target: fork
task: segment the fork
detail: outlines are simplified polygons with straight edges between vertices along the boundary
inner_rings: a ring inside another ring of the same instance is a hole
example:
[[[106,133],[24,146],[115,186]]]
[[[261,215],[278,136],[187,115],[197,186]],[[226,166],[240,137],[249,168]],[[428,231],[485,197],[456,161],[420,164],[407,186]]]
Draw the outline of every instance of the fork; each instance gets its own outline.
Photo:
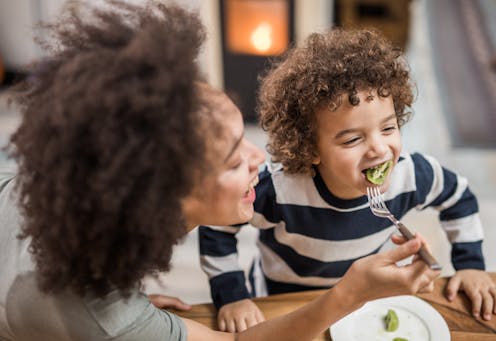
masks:
[[[367,187],[367,195],[371,210],[373,214],[379,217],[387,218],[394,224],[404,237],[408,240],[415,238],[411,231],[401,222],[397,220],[387,207],[385,203],[384,198],[380,191],[379,187]],[[433,270],[441,270],[442,267],[439,264],[429,251],[423,246],[419,249],[418,253],[423,261]]]

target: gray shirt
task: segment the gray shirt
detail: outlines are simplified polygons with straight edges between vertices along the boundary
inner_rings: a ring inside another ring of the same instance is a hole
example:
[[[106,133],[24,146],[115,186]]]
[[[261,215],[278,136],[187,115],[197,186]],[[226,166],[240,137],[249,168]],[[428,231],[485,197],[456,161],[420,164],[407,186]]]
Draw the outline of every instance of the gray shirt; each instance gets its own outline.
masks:
[[[137,288],[126,300],[116,291],[111,292],[103,299],[88,295],[80,297],[68,291],[64,291],[56,294],[45,294],[38,289],[34,264],[28,251],[29,240],[20,240],[16,237],[19,232],[22,221],[17,206],[17,201],[14,189],[15,167],[0,168],[0,340],[85,340],[160,340],[181,341],[186,340],[186,328],[181,319],[175,315],[155,307],[150,302]]]

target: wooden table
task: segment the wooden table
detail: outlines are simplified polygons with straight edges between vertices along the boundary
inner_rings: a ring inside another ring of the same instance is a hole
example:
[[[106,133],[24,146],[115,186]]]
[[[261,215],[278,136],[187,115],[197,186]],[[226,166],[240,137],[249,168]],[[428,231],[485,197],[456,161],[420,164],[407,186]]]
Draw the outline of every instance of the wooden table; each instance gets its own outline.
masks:
[[[428,294],[419,294],[418,296],[426,301],[434,307],[443,317],[446,321],[450,331],[452,341],[496,341],[496,315],[488,322],[474,319],[471,315],[470,310],[470,303],[464,294],[459,294],[453,302],[449,302],[445,299],[443,294],[445,286],[447,282],[447,278],[440,278],[435,281],[435,288],[433,292]],[[294,293],[273,295],[266,297],[262,297],[253,299],[262,311],[267,319],[280,315],[288,313],[302,306],[323,293],[325,290],[316,290]],[[213,329],[217,329],[216,318],[216,308],[211,304],[199,304],[193,306],[191,310],[183,312],[175,311],[180,316],[194,320],[203,324]],[[332,340],[327,330],[314,340]],[[496,273],[491,273],[492,278],[496,283]]]

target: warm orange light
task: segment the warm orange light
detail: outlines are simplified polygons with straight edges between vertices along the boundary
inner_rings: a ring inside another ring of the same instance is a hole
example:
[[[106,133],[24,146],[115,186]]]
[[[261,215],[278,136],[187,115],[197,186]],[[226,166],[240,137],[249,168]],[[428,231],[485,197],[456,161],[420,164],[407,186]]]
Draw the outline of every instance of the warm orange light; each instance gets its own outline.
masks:
[[[259,24],[251,34],[250,41],[253,47],[258,51],[264,53],[268,51],[273,45],[272,28],[270,23],[263,22]]]
[[[288,4],[286,0],[225,0],[226,36],[227,49],[231,52],[235,53],[261,55],[277,55],[283,52],[287,49],[289,41],[289,15]]]

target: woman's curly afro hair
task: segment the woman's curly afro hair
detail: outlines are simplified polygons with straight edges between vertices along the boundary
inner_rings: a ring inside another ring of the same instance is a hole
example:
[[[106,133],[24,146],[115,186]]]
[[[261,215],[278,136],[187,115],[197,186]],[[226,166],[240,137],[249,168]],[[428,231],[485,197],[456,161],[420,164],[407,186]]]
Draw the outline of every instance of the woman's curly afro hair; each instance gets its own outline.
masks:
[[[360,101],[357,92],[364,90],[374,90],[382,97],[392,96],[399,126],[407,122],[411,114],[408,110],[411,106],[413,99],[412,86],[409,75],[409,69],[400,49],[394,47],[380,34],[374,30],[345,30],[337,28],[322,34],[314,33],[309,36],[303,46],[292,49],[279,61],[275,61],[261,82],[258,111],[262,128],[268,132],[269,140],[267,148],[274,162],[281,162],[287,173],[312,173],[312,161],[317,156],[315,111],[325,105],[332,111],[339,107],[342,96],[346,94],[351,105],[359,105]]]
[[[46,45],[52,56],[37,64],[21,88],[18,98],[23,114],[21,125],[11,139],[9,151],[19,165],[18,186],[20,193],[20,204],[25,220],[20,238],[31,238],[30,250],[36,262],[40,288],[49,293],[69,288],[81,295],[89,291],[101,297],[115,288],[126,296],[145,274],[168,269],[173,246],[187,230],[181,212],[181,199],[193,189],[198,171],[204,164],[204,138],[196,126],[198,101],[194,83],[198,76],[196,61],[199,49],[204,39],[204,30],[197,15],[173,5],[167,6],[154,1],[140,7],[118,1],[107,1],[104,7],[90,7],[82,2],[69,7],[58,23],[44,25],[56,43]]]

